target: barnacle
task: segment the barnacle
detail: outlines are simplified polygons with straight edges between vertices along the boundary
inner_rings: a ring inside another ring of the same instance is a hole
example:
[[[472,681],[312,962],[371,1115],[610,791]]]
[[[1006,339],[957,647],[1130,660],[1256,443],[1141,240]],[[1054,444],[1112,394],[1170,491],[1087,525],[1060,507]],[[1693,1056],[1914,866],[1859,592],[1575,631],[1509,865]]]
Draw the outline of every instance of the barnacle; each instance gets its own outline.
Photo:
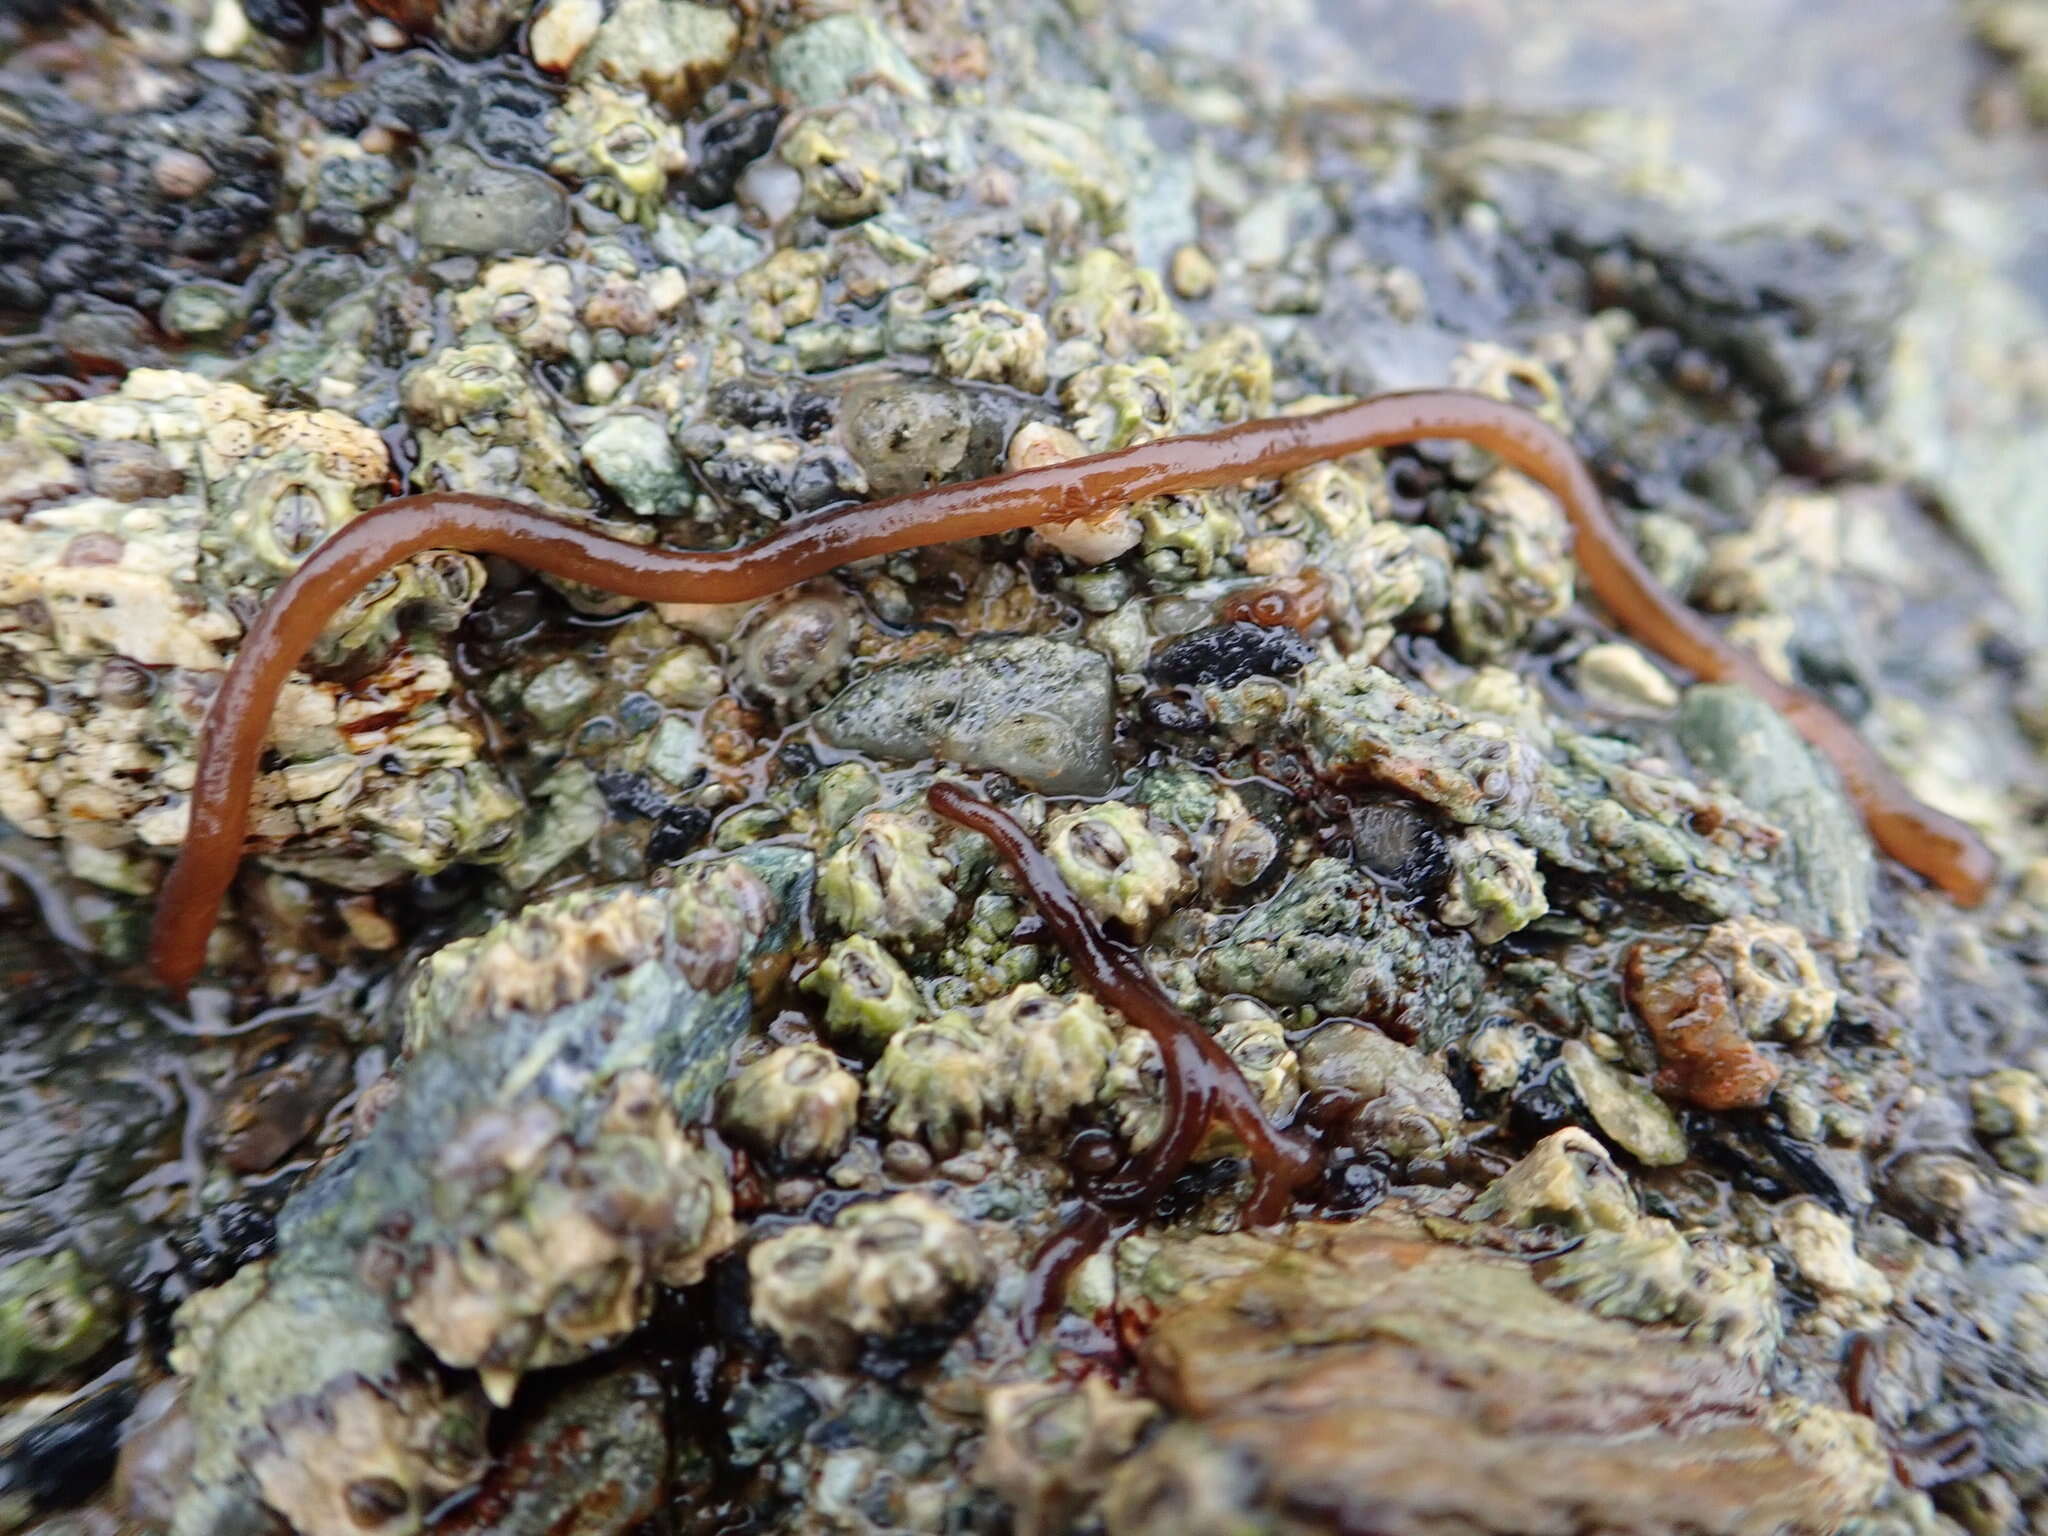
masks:
[[[478,284],[455,295],[454,318],[475,340],[501,336],[523,351],[542,357],[564,357],[589,344],[578,325],[569,266],[563,263],[523,257],[493,263],[482,272]]]
[[[681,131],[642,94],[593,81],[574,89],[553,116],[549,168],[580,180],[592,201],[628,220],[654,223],[670,178],[688,167]]]
[[[852,1365],[865,1345],[885,1345],[914,1330],[928,1330],[963,1321],[962,1309],[977,1302],[993,1276],[989,1260],[972,1226],[926,1195],[910,1193],[845,1209],[831,1226],[802,1223],[756,1245],[748,1255],[752,1316],[798,1361],[842,1370]]]
[[[955,910],[957,898],[949,883],[950,867],[934,849],[929,834],[912,817],[900,812],[872,811],[854,821],[844,844],[828,857],[820,874],[820,891],[827,916],[844,931],[917,942],[938,937]]]
[[[1058,997],[1029,982],[987,1006],[981,1022],[1002,1062],[998,1081],[1006,1097],[1012,1122],[1023,1132],[1054,1133],[1095,1101],[1117,1043],[1114,1028],[1098,1004],[1088,996]]]
[[[1155,1199],[1195,1154],[1215,1119],[1222,1119],[1249,1150],[1257,1183],[1248,1210],[1252,1221],[1275,1219],[1286,1196],[1312,1173],[1316,1159],[1307,1148],[1269,1125],[1259,1101],[1222,1046],[1174,1006],[1136,955],[1106,939],[1055,868],[1015,821],[988,802],[950,783],[939,782],[927,794],[935,812],[991,840],[1029,890],[1040,912],[1093,992],[1153,1039],[1166,1065],[1167,1117],[1161,1136],[1134,1161],[1122,1198],[1140,1202]]]
[[[1187,850],[1184,840],[1167,828],[1155,827],[1142,809],[1120,802],[1110,802],[1056,815],[1046,826],[1046,850],[1074,894],[1096,917],[1117,923],[1130,932],[1143,934],[1160,915],[1190,892],[1194,883],[1184,864]]]
[[[718,1121],[722,1129],[756,1152],[787,1165],[823,1164],[840,1154],[852,1134],[860,1095],[860,1082],[836,1062],[831,1053],[813,1044],[783,1046],[745,1068],[721,1093]]]
[[[988,1038],[965,1014],[946,1013],[930,1023],[913,1025],[892,1036],[867,1078],[864,1096],[871,1116],[890,1136],[922,1140],[939,1156],[948,1156],[979,1137],[986,1113],[1003,1090],[996,1074],[997,1060]]]
[[[879,1054],[893,1037],[922,1017],[923,1004],[912,981],[899,964],[872,936],[861,932],[836,943],[816,969],[804,981],[805,990],[822,995],[825,1001],[825,1026],[832,1035],[868,1055]]]

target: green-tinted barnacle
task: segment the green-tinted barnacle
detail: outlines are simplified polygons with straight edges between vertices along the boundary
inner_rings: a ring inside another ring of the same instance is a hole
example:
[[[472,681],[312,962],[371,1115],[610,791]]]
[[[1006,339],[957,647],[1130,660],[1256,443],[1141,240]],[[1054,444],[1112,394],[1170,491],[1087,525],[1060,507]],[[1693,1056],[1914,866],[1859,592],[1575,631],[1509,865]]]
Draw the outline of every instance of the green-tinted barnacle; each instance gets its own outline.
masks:
[[[737,278],[735,288],[748,302],[748,327],[757,338],[770,343],[781,340],[789,328],[817,319],[823,300],[825,271],[830,257],[823,250],[781,249]]]
[[[889,139],[865,125],[857,113],[847,109],[827,117],[808,116],[786,135],[779,151],[784,162],[801,173],[802,190],[798,211],[815,216],[828,225],[847,225],[876,214],[903,185],[903,163]]]
[[[1439,906],[1438,918],[1448,926],[1471,930],[1478,942],[1491,944],[1523,928],[1549,910],[1543,879],[1537,869],[1535,853],[1510,835],[1488,828],[1471,828],[1449,844],[1450,881]]]
[[[1226,1002],[1219,1011],[1216,1038],[1233,1060],[1269,1116],[1278,1117],[1291,1110],[1301,1091],[1300,1061],[1288,1041],[1283,1023],[1266,1008],[1246,998]]]
[[[997,1079],[998,1059],[987,1038],[963,1012],[950,1012],[929,1023],[910,1026],[894,1035],[867,1077],[864,1099],[868,1114],[890,1137],[921,1140],[940,1157],[948,1157],[979,1136],[991,1100],[999,1103],[1004,1089]]]
[[[824,1164],[840,1155],[853,1133],[860,1095],[860,1082],[823,1048],[812,1044],[785,1045],[747,1067],[721,1089],[718,1116],[719,1128],[755,1152],[785,1165]]]
[[[983,1014],[983,1029],[992,1039],[1000,1065],[999,1091],[1007,1095],[1010,1121],[1022,1132],[1057,1133],[1077,1113],[1095,1103],[1116,1046],[1116,1032],[1102,1007],[1087,995],[1056,996],[1029,982],[989,1005]]]
[[[70,1248],[51,1254],[19,1258],[0,1269],[0,1382],[12,1386],[37,1386],[90,1359],[116,1332],[121,1321],[110,1294]]]
[[[1351,1107],[1342,1135],[1361,1152],[1376,1149],[1404,1158],[1434,1158],[1443,1155],[1460,1133],[1464,1117],[1461,1098],[1433,1057],[1361,1025],[1336,1020],[1323,1025],[1303,1043],[1299,1057],[1300,1082],[1309,1090],[1338,1092]]]
[[[1154,270],[1137,265],[1110,249],[1098,247],[1086,253],[1065,277],[1064,292],[1051,309],[1051,330],[1057,339],[1081,338],[1098,343],[1110,357],[1177,355],[1188,343],[1189,329]]]
[[[526,388],[518,354],[503,342],[483,342],[444,350],[406,374],[401,385],[401,400],[408,414],[420,425],[445,428],[493,417],[519,401]]]
[[[1143,810],[1123,802],[1110,802],[1057,815],[1047,825],[1044,846],[1075,895],[1099,917],[1119,923],[1136,934],[1147,931],[1157,917],[1186,897],[1194,884],[1182,860],[1188,851],[1184,840],[1169,828],[1155,825]]]
[[[1385,492],[1375,455],[1360,455],[1357,460],[1371,460],[1371,473],[1352,467],[1356,461],[1317,464],[1285,478],[1280,497],[1263,511],[1264,519],[1278,528],[1293,529],[1310,523],[1341,544],[1358,539],[1384,510]]]
[[[255,477],[244,494],[242,506],[232,528],[237,537],[232,552],[223,551],[223,566],[232,570],[237,558],[262,562],[272,576],[293,571],[312,549],[359,510],[351,487],[317,475],[283,466]]]
[[[1451,362],[1450,375],[1452,386],[1484,394],[1531,410],[1562,431],[1571,426],[1564,405],[1562,388],[1552,370],[1536,359],[1490,343],[1476,342],[1468,344]]]
[[[864,1341],[884,1343],[909,1331],[961,1320],[960,1302],[986,1288],[992,1269],[973,1227],[924,1194],[907,1193],[846,1208],[831,1227],[805,1222],[760,1242],[749,1255],[750,1309],[754,1321],[774,1335],[786,1353],[800,1364],[843,1370],[855,1362]]]
[[[582,181],[585,194],[598,206],[611,209],[625,219],[652,223],[662,204],[670,176],[688,167],[681,130],[638,91],[623,91],[593,80],[575,88],[552,115],[549,169]]]
[[[1231,326],[1219,332],[1186,357],[1178,367],[1182,399],[1187,407],[1214,421],[1227,422],[1264,416],[1272,412],[1272,359],[1261,336],[1246,326]]]
[[[1082,370],[1069,379],[1060,395],[1075,434],[1088,451],[1099,451],[1152,441],[1172,433],[1178,414],[1178,389],[1171,370],[1160,358],[1148,357],[1133,363],[1104,364]]]
[[[864,1102],[866,1121],[887,1135],[922,1140],[942,1156],[979,1141],[985,1113],[1002,1107],[1005,1089],[999,1079],[998,1043],[969,1008],[952,1008],[893,1033],[874,1064],[867,1069]]]
[[[922,1002],[908,974],[877,941],[865,933],[836,942],[823,961],[802,983],[804,989],[825,998],[825,1026],[835,1039],[871,1056],[882,1052],[889,1040],[918,1020],[923,1011]]]
[[[1633,1187],[1604,1147],[1586,1131],[1569,1126],[1548,1136],[1491,1184],[1468,1211],[1470,1219],[1517,1228],[1552,1227],[1571,1235],[1603,1231],[1627,1232],[1640,1220],[1640,1209]]]
[[[1554,501],[1526,478],[1509,471],[1496,471],[1474,490],[1471,500],[1484,521],[1480,567],[1456,572],[1450,608],[1451,629],[1461,655],[1471,660],[1489,660],[1505,653],[1524,637],[1535,620],[1559,616],[1571,603],[1575,571],[1568,523]]]
[[[993,299],[970,304],[947,318],[940,327],[938,358],[941,371],[952,378],[1007,384],[1034,394],[1044,389],[1047,377],[1047,335],[1043,322],[1035,315]]]
[[[1163,1066],[1157,1045],[1140,1029],[1126,1029],[1119,1036],[1102,1083],[1098,1104],[1127,1148],[1140,1153],[1158,1139],[1165,1126],[1165,1092]]]
[[[1254,1092],[1265,1115],[1272,1120],[1283,1120],[1299,1101],[1301,1090],[1300,1059],[1287,1041],[1283,1024],[1268,1010],[1250,999],[1234,999],[1221,1006],[1215,1037]],[[1221,1121],[1213,1125],[1198,1155],[1205,1159],[1242,1154],[1243,1141]]]
[[[1970,1098],[1974,1128],[2000,1165],[2016,1175],[2039,1183],[2048,1178],[2048,1088],[2035,1073],[2017,1067],[2000,1069],[1970,1084]]]
[[[876,771],[865,762],[855,760],[836,765],[819,773],[809,784],[817,824],[826,837],[836,836],[856,815],[880,799],[882,787]]]
[[[389,652],[406,632],[430,631],[443,634],[454,630],[484,591],[486,572],[480,559],[457,551],[436,551],[420,555],[368,582],[330,622],[311,654],[316,662],[331,666],[346,658],[379,657]]]
[[[1156,497],[1141,504],[1137,512],[1143,535],[1142,544],[1145,566],[1155,579],[1170,581],[1196,580],[1209,576],[1221,561],[1243,541],[1243,527],[1226,505],[1222,493],[1208,491],[1182,495]]]
[[[573,297],[571,270],[563,263],[522,257],[493,263],[482,272],[478,284],[455,295],[454,318],[469,340],[486,341],[500,336],[531,356],[566,357],[576,350],[581,335]]]
[[[916,942],[933,939],[944,932],[956,909],[957,899],[949,884],[953,870],[933,848],[930,836],[918,822],[901,812],[875,811],[865,813],[853,824],[846,842],[826,859],[817,884],[826,917],[843,932]]]
[[[1425,612],[1442,607],[1449,597],[1451,576],[1448,551],[1436,530],[1380,521],[1364,528],[1345,542],[1341,557],[1360,625],[1384,623],[1419,610]]]
[[[1726,974],[1737,1017],[1750,1037],[1799,1044],[1821,1039],[1834,1019],[1837,993],[1826,982],[1807,939],[1797,927],[1742,915],[1715,925],[1704,936],[1700,950]]]

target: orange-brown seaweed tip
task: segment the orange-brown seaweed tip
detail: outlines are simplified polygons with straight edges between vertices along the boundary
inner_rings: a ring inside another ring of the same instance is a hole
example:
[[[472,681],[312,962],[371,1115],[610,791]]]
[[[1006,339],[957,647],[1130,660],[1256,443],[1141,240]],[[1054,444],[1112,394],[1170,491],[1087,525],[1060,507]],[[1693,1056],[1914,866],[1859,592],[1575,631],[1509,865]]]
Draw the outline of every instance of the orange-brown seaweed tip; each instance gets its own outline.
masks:
[[[1576,530],[1578,560],[1597,596],[1634,638],[1706,680],[1745,682],[1773,703],[1838,768],[1880,847],[1967,905],[1983,900],[1997,874],[1995,859],[1966,826],[1916,802],[1855,731],[1812,696],[1779,682],[1658,585],[1607,514],[1586,468],[1564,437],[1528,411],[1487,397],[1447,390],[1385,395],[1314,414],[1256,421],[901,496],[794,524],[745,547],[715,552],[674,551],[626,544],[511,501],[460,493],[429,493],[385,502],[337,530],[276,592],[251,626],[210,708],[201,739],[186,842],[162,889],[151,946],[151,964],[162,983],[181,991],[199,971],[220,903],[241,856],[251,789],[281,684],[338,609],[376,575],[412,554],[439,548],[501,554],[531,568],[647,601],[720,603],[754,599],[853,561],[913,547],[1074,520],[1147,498],[1288,473],[1344,454],[1427,439],[1461,439],[1485,448],[1545,486],[1562,503]]]
[[[1098,998],[1152,1038],[1165,1064],[1166,1122],[1157,1140],[1132,1163],[1114,1191],[1097,1192],[1105,1202],[1150,1207],[1187,1165],[1219,1116],[1247,1149],[1256,1182],[1246,1215],[1254,1224],[1284,1217],[1291,1192],[1317,1172],[1319,1162],[1309,1145],[1273,1129],[1237,1066],[1210,1035],[1172,1003],[1136,953],[1110,941],[1072,893],[1050,859],[1015,820],[992,803],[957,784],[941,781],[928,788],[927,801],[934,812],[989,839],[1026,889],[1043,922],[1062,947],[1079,978]]]

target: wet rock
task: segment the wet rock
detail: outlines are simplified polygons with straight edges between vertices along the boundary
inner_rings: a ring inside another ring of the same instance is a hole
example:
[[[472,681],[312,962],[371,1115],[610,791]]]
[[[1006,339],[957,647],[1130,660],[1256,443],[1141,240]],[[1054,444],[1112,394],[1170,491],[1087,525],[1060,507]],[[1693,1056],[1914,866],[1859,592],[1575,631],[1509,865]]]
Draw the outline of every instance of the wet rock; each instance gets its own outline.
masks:
[[[1117,1391],[1099,1376],[1090,1376],[1078,1384],[1022,1382],[996,1387],[985,1400],[987,1431],[975,1480],[999,1493],[1014,1511],[1020,1536],[1048,1536],[1068,1528],[1084,1506],[1105,1489],[1110,1473],[1159,1413],[1157,1406],[1143,1398]]]
[[[1284,1239],[1204,1238],[1158,1248],[1140,1282],[1155,1294],[1172,1286],[1138,1350],[1146,1381],[1183,1419],[1116,1471],[1104,1503],[1112,1533],[1260,1526],[1282,1509],[1319,1527],[1400,1533],[1572,1531],[1590,1522],[1613,1532],[1822,1533],[1871,1503],[1890,1478],[1887,1458],[1868,1420],[1826,1409],[1775,1404],[1748,1368],[1660,1331],[1598,1317],[1544,1293],[1522,1261],[1432,1244],[1392,1229],[1304,1225]]]
[[[693,162],[683,180],[684,193],[697,208],[715,208],[730,203],[745,171],[770,150],[783,115],[778,107],[750,107],[721,115],[706,125],[694,148]]]
[[[289,1034],[258,1037],[246,1051],[233,1083],[219,1097],[206,1134],[224,1163],[239,1173],[254,1173],[273,1168],[317,1127],[351,1083],[349,1053],[325,1030],[303,1030]]]
[[[1471,1220],[1568,1241],[1533,1267],[1542,1287],[1601,1316],[1649,1324],[1675,1324],[1689,1342],[1712,1347],[1756,1370],[1769,1366],[1783,1327],[1773,1268],[1765,1257],[1713,1235],[1686,1238],[1670,1220],[1644,1215],[1631,1184],[1606,1150],[1583,1131],[1571,1127],[1548,1136],[1493,1183],[1465,1214]]]
[[[1786,838],[1778,858],[1789,874],[1781,883],[1781,915],[1793,923],[1852,945],[1859,944],[1869,925],[1875,859],[1859,816],[1843,795],[1836,777],[1777,712],[1745,688],[1722,685],[1700,685],[1687,689],[1677,722],[1681,743],[1701,769],[1724,780],[1738,797],[1783,830]]]
[[[7,164],[10,195],[0,227],[0,304],[38,314],[56,301],[83,294],[152,311],[164,300],[166,272],[235,281],[253,264],[258,236],[273,216],[279,184],[278,148],[261,128],[262,96],[223,83],[207,90],[192,82],[166,83],[157,107],[141,111],[99,111],[61,83],[53,87],[28,73],[14,77],[0,105],[0,160]],[[167,151],[194,157],[208,168],[206,184],[193,192],[159,179],[157,168]]]
[[[1776,891],[1765,861],[1781,836],[1740,804],[1636,761],[1626,743],[1552,730],[1557,759],[1523,720],[1498,718],[1480,703],[1464,708],[1411,686],[1378,667],[1348,661],[1315,665],[1304,676],[1300,696],[1310,744],[1323,771],[1339,778],[1394,786],[1427,802],[1457,823],[1506,831],[1563,870],[1606,873],[1640,892],[1675,894],[1718,917],[1770,902]]]
[[[623,1536],[656,1514],[667,1479],[669,1447],[665,1387],[653,1370],[631,1367],[560,1390],[520,1429],[474,1493],[428,1527],[433,1536]]]
[[[1602,1136],[1647,1166],[1669,1166],[1684,1162],[1688,1154],[1687,1142],[1676,1115],[1651,1091],[1595,1054],[1584,1042],[1573,1040],[1561,1045],[1559,1065]]]
[[[1001,772],[1050,794],[1102,794],[1113,785],[1115,770],[1110,748],[1115,695],[1110,665],[1098,652],[1062,641],[1033,636],[980,638],[953,655],[896,664],[860,679],[812,717],[817,731],[831,744],[901,763],[935,757],[971,770]]]
[[[1423,1053],[1362,1026],[1339,1020],[1322,1025],[1300,1046],[1300,1081],[1311,1091],[1343,1095],[1342,1136],[1356,1151],[1382,1151],[1396,1158],[1437,1158],[1456,1141],[1464,1118],[1458,1095],[1440,1066]]]
[[[415,198],[415,233],[423,245],[437,250],[480,255],[537,253],[553,247],[569,230],[567,196],[553,179],[530,170],[492,165],[466,149],[451,145],[439,150],[422,174]]]
[[[673,512],[689,486],[668,433],[654,420],[636,414],[610,417],[581,442],[581,458],[594,474],[635,513],[649,518]]]
[[[27,1426],[0,1448],[0,1517],[24,1523],[31,1513],[82,1505],[112,1477],[120,1447],[122,1427],[136,1401],[132,1387],[117,1384],[74,1399]],[[34,1528],[40,1531],[62,1530],[64,1525],[55,1521]]]

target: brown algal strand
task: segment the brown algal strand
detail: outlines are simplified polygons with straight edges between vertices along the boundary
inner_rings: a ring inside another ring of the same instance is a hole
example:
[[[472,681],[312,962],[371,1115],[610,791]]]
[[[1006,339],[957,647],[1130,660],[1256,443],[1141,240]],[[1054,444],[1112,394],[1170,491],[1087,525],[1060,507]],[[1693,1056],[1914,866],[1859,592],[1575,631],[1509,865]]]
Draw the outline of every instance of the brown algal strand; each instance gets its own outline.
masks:
[[[1291,1192],[1318,1172],[1319,1160],[1307,1144],[1273,1129],[1235,1063],[1214,1039],[1171,1002],[1136,952],[1107,938],[1066,884],[1051,860],[1011,816],[958,784],[943,782],[932,784],[926,797],[933,812],[990,840],[1022,885],[1087,989],[1154,1040],[1164,1063],[1166,1122],[1153,1146],[1137,1155],[1094,1197],[1107,1204],[1150,1208],[1189,1163],[1216,1119],[1220,1117],[1247,1149],[1256,1184],[1245,1213],[1251,1223],[1273,1222],[1285,1215]]]
[[[431,493],[387,501],[337,530],[284,582],[251,626],[210,708],[200,747],[187,838],[160,896],[150,956],[155,973],[168,987],[185,988],[203,963],[205,943],[242,852],[248,803],[274,704],[284,681],[333,615],[372,578],[405,558],[437,547],[499,554],[546,573],[653,602],[726,603],[756,599],[849,562],[910,548],[1103,515],[1136,501],[1292,472],[1333,457],[1421,440],[1464,440],[1486,449],[1544,486],[1562,503],[1577,533],[1577,559],[1595,592],[1627,633],[1709,681],[1744,682],[1775,705],[1836,766],[1880,846],[1966,904],[1982,900],[1996,875],[1995,859],[1963,824],[1918,803],[1849,726],[1811,695],[1776,680],[1660,587],[1607,514],[1585,465],[1563,437],[1531,412],[1459,390],[1387,395],[1300,417],[1260,420],[904,495],[789,526],[750,545],[718,552],[684,552],[625,544],[507,500],[457,493]]]

